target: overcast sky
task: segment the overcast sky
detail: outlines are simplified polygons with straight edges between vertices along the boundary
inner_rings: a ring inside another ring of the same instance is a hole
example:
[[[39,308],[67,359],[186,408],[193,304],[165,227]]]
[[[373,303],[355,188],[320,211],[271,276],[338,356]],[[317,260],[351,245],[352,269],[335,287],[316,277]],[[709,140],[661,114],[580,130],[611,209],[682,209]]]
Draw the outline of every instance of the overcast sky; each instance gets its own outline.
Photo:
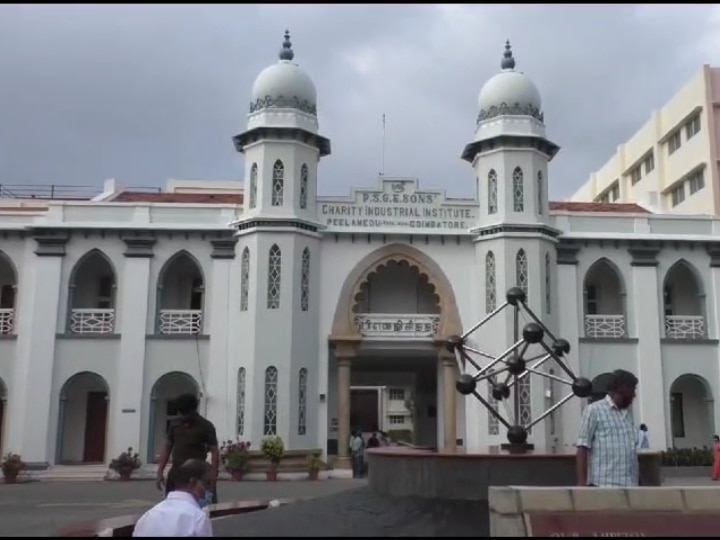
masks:
[[[320,194],[346,194],[350,186],[373,185],[381,168],[382,113],[387,114],[386,175],[418,177],[425,188],[445,188],[451,196],[473,195],[473,171],[459,157],[465,144],[471,141],[477,113],[477,95],[484,82],[498,71],[505,38],[511,40],[518,67],[532,78],[542,94],[548,134],[562,149],[550,167],[551,194],[555,200],[569,195],[650,117],[651,110],[663,104],[705,63],[720,65],[720,8],[709,6],[399,6],[323,5],[191,6],[132,5],[84,6],[2,5],[0,9],[0,183],[100,185],[105,178],[116,178],[124,186],[163,186],[168,178],[223,180],[243,179],[242,157],[234,152],[230,137],[244,130],[252,85],[257,73],[276,60],[286,26],[291,31],[296,60],[316,82],[321,133],[331,139],[333,154],[320,162]]]

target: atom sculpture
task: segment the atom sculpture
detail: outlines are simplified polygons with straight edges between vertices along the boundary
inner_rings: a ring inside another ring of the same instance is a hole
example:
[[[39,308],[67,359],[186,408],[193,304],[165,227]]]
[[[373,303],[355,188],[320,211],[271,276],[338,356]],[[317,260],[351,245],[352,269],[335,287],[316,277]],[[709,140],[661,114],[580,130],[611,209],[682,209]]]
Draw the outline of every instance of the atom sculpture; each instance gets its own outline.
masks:
[[[502,449],[514,452],[524,452],[535,447],[527,441],[529,430],[574,397],[585,398],[592,394],[592,382],[587,378],[576,376],[563,359],[570,352],[570,345],[566,340],[556,338],[527,305],[525,292],[518,287],[513,287],[506,293],[506,301],[461,336],[455,335],[448,338],[446,344],[448,351],[453,352],[460,366],[470,364],[478,370],[475,376],[465,372],[457,379],[456,388],[463,396],[473,395],[507,430],[508,444],[501,445]],[[541,376],[569,386],[572,391],[541,414],[522,425],[519,381],[531,375]],[[467,337],[508,307],[514,308],[514,344],[500,355],[496,357],[466,345]],[[499,402],[512,399],[512,421],[503,417],[477,390],[477,383],[486,380],[491,388],[492,397]],[[568,379],[544,372],[538,368],[550,359],[567,375]],[[544,354],[526,359],[525,355],[531,345],[536,344],[545,350]],[[533,320],[525,325],[520,338],[519,326],[521,310]],[[492,360],[484,368],[470,354]],[[545,341],[546,335],[551,341],[549,346]]]

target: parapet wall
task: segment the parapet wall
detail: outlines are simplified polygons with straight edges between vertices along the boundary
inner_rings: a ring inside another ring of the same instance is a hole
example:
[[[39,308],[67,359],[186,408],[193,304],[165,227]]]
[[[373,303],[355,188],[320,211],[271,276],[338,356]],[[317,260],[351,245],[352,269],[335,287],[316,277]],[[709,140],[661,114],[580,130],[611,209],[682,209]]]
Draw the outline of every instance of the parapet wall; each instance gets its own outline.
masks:
[[[647,487],[625,488],[541,487],[489,487],[490,537],[513,537],[552,536],[560,537],[607,536],[639,537],[644,536],[716,536],[720,526],[720,488],[710,486],[706,487]]]

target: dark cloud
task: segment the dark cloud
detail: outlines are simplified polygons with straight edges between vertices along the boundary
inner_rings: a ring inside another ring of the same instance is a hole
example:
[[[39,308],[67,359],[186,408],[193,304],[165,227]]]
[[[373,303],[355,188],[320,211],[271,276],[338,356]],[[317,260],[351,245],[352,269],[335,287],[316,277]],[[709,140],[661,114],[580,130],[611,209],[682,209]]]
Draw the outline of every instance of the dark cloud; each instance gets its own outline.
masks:
[[[230,137],[243,130],[253,81],[261,69],[275,61],[285,26],[291,29],[298,63],[312,76],[318,89],[321,131],[333,141],[333,154],[320,165],[321,193],[346,193],[351,185],[372,184],[381,167],[381,116],[387,114],[386,175],[418,176],[426,187],[444,187],[454,196],[474,193],[472,170],[458,156],[473,134],[477,95],[483,83],[498,70],[504,39],[511,39],[519,67],[531,76],[542,93],[549,135],[563,148],[551,167],[552,193],[557,198],[568,195],[650,116],[651,110],[665,103],[704,63],[718,63],[717,20],[713,6],[407,6],[183,6],[137,5],[75,6],[7,5],[0,9],[0,183],[100,185],[104,178],[115,177],[124,185],[164,185],[167,178],[241,179],[242,161],[232,148]]]

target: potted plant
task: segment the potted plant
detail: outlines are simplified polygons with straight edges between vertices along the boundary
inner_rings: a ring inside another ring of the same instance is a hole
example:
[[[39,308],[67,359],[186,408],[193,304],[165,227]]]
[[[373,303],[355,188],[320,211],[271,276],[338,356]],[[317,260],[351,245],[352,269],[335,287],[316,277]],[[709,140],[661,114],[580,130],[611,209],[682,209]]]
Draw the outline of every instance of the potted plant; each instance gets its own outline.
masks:
[[[142,462],[139,457],[139,453],[133,453],[132,447],[128,447],[127,451],[123,452],[116,458],[112,460],[109,466],[110,469],[118,473],[120,480],[127,481],[130,479],[133,472],[142,466]]]
[[[236,441],[228,440],[222,444],[220,451],[222,463],[226,470],[230,473],[233,480],[238,481],[242,480],[249,467],[249,461],[250,457],[249,452],[250,446],[250,442]]]
[[[284,455],[284,444],[281,438],[275,435],[264,438],[261,447],[261,451],[263,455],[270,463],[270,467],[266,473],[267,479],[269,481],[276,481],[277,479],[278,467]]]
[[[20,455],[9,452],[2,459],[2,471],[5,483],[12,484],[17,483],[17,479],[20,472],[25,469],[26,465],[22,460]]]
[[[315,455],[309,455],[307,464],[308,476],[308,480],[313,481],[317,481],[319,477],[319,471],[325,467],[325,463],[321,460],[319,456]]]

